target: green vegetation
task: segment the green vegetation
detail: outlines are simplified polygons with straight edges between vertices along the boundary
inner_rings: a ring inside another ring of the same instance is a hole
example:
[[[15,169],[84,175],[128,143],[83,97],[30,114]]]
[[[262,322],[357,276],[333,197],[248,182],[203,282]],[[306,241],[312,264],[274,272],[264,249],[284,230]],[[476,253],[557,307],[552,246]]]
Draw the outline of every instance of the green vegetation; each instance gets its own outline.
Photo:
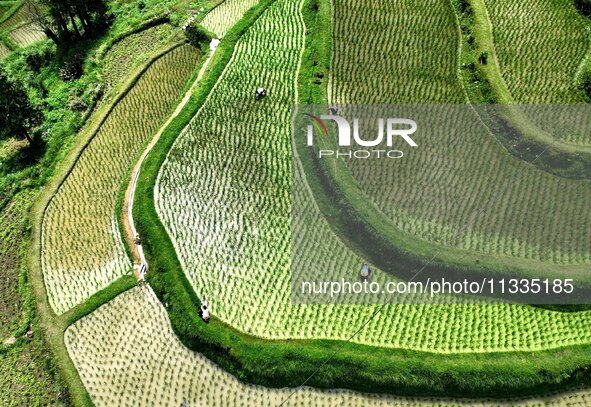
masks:
[[[97,407],[124,406],[180,405],[185,401],[188,405],[225,406],[277,406],[291,394],[292,389],[287,388],[275,389],[248,384],[231,375],[199,353],[192,352],[182,345],[172,330],[164,307],[148,286],[127,291],[90,315],[68,328],[65,335],[65,340],[75,364]],[[390,407],[465,407],[477,405],[482,407],[535,406],[572,406],[583,407],[588,404],[589,391],[582,391],[528,400],[499,400],[495,401],[422,399],[408,398],[398,396],[369,394],[370,388],[364,388],[364,393],[341,390],[321,390],[308,388],[300,388],[284,405],[295,407],[307,406]],[[290,364],[297,355],[289,354],[286,359]],[[257,352],[267,353],[265,344]],[[274,370],[277,366],[269,365],[269,370]],[[138,393],[137,388],[147,389]],[[164,379],[167,386],[161,386]]]
[[[131,269],[131,265],[120,238],[115,213],[118,189],[138,153],[170,112],[196,66],[199,56],[195,48],[185,45],[176,48],[154,62],[125,96],[116,103],[104,119],[47,208],[43,225],[43,261],[44,277],[51,305],[58,315],[85,299]]]
[[[583,15],[587,17],[591,17],[591,1],[589,0],[575,0],[574,3],[577,8]]]
[[[39,124],[42,118],[40,109],[31,102],[23,83],[10,77],[4,68],[0,65],[0,139],[4,139],[15,136],[22,137],[32,143],[31,130]]]
[[[305,45],[301,59],[297,82],[299,103],[308,104],[323,104],[328,100],[327,91],[330,76],[331,52],[332,41],[327,40],[332,37],[331,5],[328,1],[314,0],[305,1],[301,11],[306,28],[305,39]]]
[[[533,117],[527,117],[521,107],[497,109],[497,115],[489,115],[483,108],[477,108],[480,117],[509,153],[522,160],[528,162],[545,171],[565,178],[578,179],[591,179],[591,152],[585,152],[585,146],[572,144],[577,141],[584,141],[583,133],[579,132],[574,138],[568,131],[566,136],[542,132],[531,125],[532,118],[542,122],[549,116],[558,114],[560,120],[568,120],[571,125],[577,122],[577,111],[568,106],[561,111],[562,107],[556,106],[552,109],[528,109],[534,113]],[[515,103],[501,75],[495,51],[490,23],[485,5],[482,0],[459,1],[454,0],[453,4],[458,14],[462,41],[461,72],[464,85],[471,103],[478,104],[498,103],[509,104]],[[480,59],[480,55],[488,55],[486,63]],[[580,68],[578,76],[584,71]]]
[[[256,4],[258,0],[226,0],[210,11],[204,18],[200,24],[207,30],[216,34],[220,38],[224,37],[228,30],[236,24],[241,19],[245,12]]]
[[[46,37],[42,31],[38,29],[35,25],[31,24],[27,24],[10,31],[8,34],[9,39],[18,47],[25,47],[32,44],[42,40],[46,38]]]
[[[492,25],[495,47],[501,72],[513,99],[519,103],[582,103],[581,95],[576,89],[573,79],[580,64],[590,47],[590,37],[588,31],[589,21],[582,17],[573,6],[573,0],[533,0],[516,2],[509,0],[485,0]]]
[[[470,110],[450,107],[449,114],[464,116],[458,123],[474,123],[474,128],[457,129],[459,133],[447,132],[443,136],[421,132],[421,148],[399,162],[372,168],[379,160],[359,165],[353,159],[349,165],[352,177],[348,176],[347,171],[337,171],[334,177],[344,191],[346,201],[353,205],[355,212],[368,221],[379,234],[394,243],[390,245],[392,253],[408,252],[427,257],[437,253],[439,262],[448,267],[460,258],[470,270],[506,270],[518,265],[524,270],[556,271],[561,268],[547,265],[589,264],[588,243],[580,244],[588,241],[588,227],[562,229],[551,226],[552,233],[541,232],[548,212],[561,216],[555,208],[536,208],[536,205],[553,205],[545,199],[547,188],[567,192],[571,198],[556,207],[572,205],[579,206],[561,213],[569,218],[580,215],[584,224],[586,195],[591,193],[587,183],[563,180],[543,174],[527,165],[511,158],[492,138],[481,137],[488,132],[479,122],[476,115],[472,119]],[[397,94],[368,84],[366,89],[356,85],[364,80],[354,69],[343,69],[341,74],[333,78],[332,89],[357,89],[357,94],[342,99],[354,103],[369,103],[396,102]],[[339,38],[366,28],[370,25],[360,17],[362,24],[338,31],[339,23],[335,22],[335,42],[333,59],[347,66],[360,64],[358,55],[342,51],[346,45],[338,46]],[[379,54],[366,54],[365,78],[380,78],[388,63]],[[506,199],[501,200],[494,198],[498,186],[510,179],[517,181],[504,193]],[[470,221],[466,234],[457,235],[465,227],[466,211],[479,215]],[[380,49],[382,36],[375,35],[370,49]],[[431,87],[430,82],[425,81],[422,88],[417,82],[417,95]],[[425,245],[427,241],[446,246],[441,255],[436,247]],[[409,49],[410,55],[400,54],[398,59],[412,61],[414,49]],[[584,270],[585,266],[559,266],[566,270]],[[368,195],[377,205],[380,212],[366,204]],[[444,155],[437,161],[425,158],[443,151]],[[394,6],[391,13],[398,21],[405,12],[397,12]],[[422,62],[429,65],[428,53],[420,53]],[[491,188],[488,192],[480,186],[485,178]],[[369,7],[359,7],[360,13],[373,14]],[[441,128],[446,123],[430,123],[430,128]],[[572,232],[578,233],[578,239],[569,240]],[[416,194],[416,185],[422,185],[420,196]],[[432,182],[432,174],[437,174],[437,182]],[[347,17],[348,25],[357,20]],[[460,250],[454,252],[449,246],[455,246]],[[560,194],[554,194],[554,199],[561,199]],[[477,195],[470,195],[470,191],[479,191]],[[520,261],[519,257],[536,261]],[[458,78],[456,89],[461,92]],[[396,230],[403,230],[405,234],[397,234]],[[462,144],[452,142],[461,138]],[[384,47],[391,43],[384,39]],[[380,18],[386,18],[383,12]]]
[[[447,2],[417,1],[410,0],[396,1],[391,0],[375,3],[352,0],[334,0],[332,72],[331,91],[329,102],[338,104],[359,103],[379,104],[384,103],[464,103],[465,97],[457,79],[458,51],[457,31],[454,13]]]
[[[577,73],[576,80],[577,85],[581,91],[583,91],[587,102],[591,102],[591,56],[585,59]]]
[[[31,283],[40,312],[41,329],[45,335],[47,343],[60,367],[60,371],[70,390],[73,403],[78,406],[94,406],[89,397],[68,354],[63,341],[63,334],[67,326],[88,314],[120,293],[128,289],[135,284],[135,278],[131,276],[125,276],[110,284],[107,289],[99,291],[82,303],[57,318],[51,308],[44,285],[41,261],[41,232],[43,217],[45,209],[57,191],[63,179],[70,171],[85,148],[93,139],[92,127],[98,128],[101,123],[106,122],[105,111],[109,112],[115,103],[110,106],[105,106],[93,122],[89,131],[82,134],[73,149],[73,153],[66,158],[59,167],[59,173],[44,191],[33,209],[33,225],[31,245],[28,251],[27,265],[31,279]],[[141,80],[136,77],[128,81],[127,89],[138,85]],[[148,64],[139,71],[138,76],[145,70],[157,65],[158,61],[171,54],[167,54],[152,64]],[[175,48],[172,52],[182,55],[187,55],[183,46]],[[123,89],[122,96],[128,94],[128,90]],[[175,83],[172,87],[181,86]]]
[[[69,406],[69,392],[61,380],[52,360],[45,347],[44,341],[38,333],[34,331],[32,339],[22,339],[14,345],[4,349],[0,346],[0,404],[4,407],[16,407],[23,406],[40,407],[49,405],[59,407]]]
[[[3,58],[9,55],[11,51],[28,45],[46,38],[42,28],[32,21],[30,9],[25,3],[29,3],[32,1],[28,0],[26,1],[0,2],[0,14],[2,13],[2,3],[6,3],[7,11],[2,15],[0,15],[0,58]],[[39,10],[44,10],[44,7],[40,5]]]
[[[415,394],[436,394],[446,388],[448,394],[514,394],[532,392],[540,389],[536,383],[561,382],[562,386],[585,379],[573,371],[588,363],[574,355],[584,355],[578,347],[560,348],[532,353],[508,352],[507,339],[514,338],[514,349],[529,350],[554,342],[548,337],[535,339],[512,330],[524,328],[524,332],[532,332],[523,325],[529,322],[539,326],[538,333],[545,335],[549,330],[542,327],[554,325],[553,318],[561,321],[560,326],[580,327],[581,332],[565,334],[564,338],[580,338],[585,330],[587,314],[562,314],[514,306],[478,306],[478,313],[471,306],[393,306],[360,336],[359,341],[365,343],[384,337],[384,332],[392,332],[385,340],[398,341],[395,346],[417,349],[438,349],[449,354],[444,358],[451,364],[443,366],[440,354],[368,347],[350,343],[341,355],[309,383],[321,387],[343,386],[374,391],[390,391],[393,387]],[[213,65],[206,80],[180,115],[172,122],[143,166],[134,211],[151,266],[150,283],[168,310],[173,328],[185,345],[202,353],[242,379],[275,387],[297,385],[314,370],[317,365],[342,344],[337,341],[315,340],[283,341],[268,341],[238,332],[215,319],[208,325],[204,325],[197,314],[199,301],[175,254],[175,249],[154,210],[154,198],[160,200],[164,194],[173,194],[176,199],[182,200],[185,191],[191,191],[191,184],[172,190],[159,188],[154,192],[156,177],[176,136],[199,110],[199,115],[207,113],[208,105],[227,94],[223,83],[241,63],[238,50],[215,88],[213,82],[224,65],[219,63]],[[249,264],[250,276],[245,268],[237,268],[236,257],[230,257],[226,264],[232,267],[232,279],[238,283],[228,284],[228,292],[222,286],[210,303],[215,316],[215,307],[223,307],[225,301],[240,298],[244,309],[235,309],[225,318],[240,318],[242,328],[267,330],[266,334],[277,337],[280,325],[257,319],[255,324],[247,322],[250,315],[248,301],[257,302],[252,298],[255,291],[268,292],[264,287],[254,288],[255,284],[268,285],[276,295],[267,297],[270,302],[268,307],[259,302],[257,307],[274,310],[269,315],[277,315],[280,323],[299,321],[325,322],[323,334],[301,328],[310,338],[329,335],[347,335],[330,321],[362,320],[368,316],[354,307],[341,307],[350,310],[350,314],[321,314],[330,307],[299,307],[300,314],[286,313],[285,303],[289,304],[289,293],[276,283],[289,278],[284,269],[263,274],[274,280],[248,278],[256,273],[260,264]],[[551,368],[553,378],[537,375],[535,366],[548,366],[545,359],[554,360],[556,352],[566,352],[568,361]],[[457,340],[452,340],[429,324],[429,331],[417,331],[426,327],[424,321],[442,321],[440,327],[448,333],[450,320],[458,318],[459,323]],[[477,327],[496,326],[501,319],[507,321],[498,332],[499,347],[492,343],[488,330],[479,331]],[[254,160],[260,160],[266,171],[289,169],[263,159],[246,154]],[[269,97],[261,103],[291,103],[279,92],[276,100],[271,100],[274,81],[269,84]],[[278,146],[264,145],[276,152],[290,139],[285,135],[277,140]],[[275,206],[281,194],[276,194],[267,186],[265,193]],[[209,274],[223,273],[224,266],[211,265],[205,272]],[[184,155],[174,148],[168,155],[169,159],[182,160]],[[220,58],[226,55],[233,43],[222,41]],[[197,141],[204,143],[211,137],[204,126]],[[197,153],[207,155],[209,161],[215,158],[203,144]],[[187,158],[185,171],[195,171],[195,160]],[[252,123],[255,127],[269,124],[247,118],[238,123]],[[243,281],[250,282],[248,295],[240,292]],[[251,188],[249,197],[258,198],[264,203],[265,199]],[[249,33],[244,39],[260,38],[261,32]],[[196,124],[192,124],[181,137],[189,137]],[[246,90],[238,90],[241,102],[254,98],[244,99]],[[188,212],[182,222],[190,222],[194,212]],[[273,178],[275,183],[282,182],[282,176],[276,172]],[[260,49],[244,46],[240,41],[235,49]],[[208,287],[199,285],[195,288],[201,295]],[[257,144],[257,137],[248,137],[249,143]],[[248,153],[250,145],[242,143],[241,148]],[[222,143],[230,143],[217,137],[210,140]],[[229,158],[230,170],[238,164]],[[421,370],[427,367],[436,367],[436,372]],[[216,182],[226,182],[218,172]],[[504,350],[500,353],[485,353],[493,349]],[[247,83],[235,87],[247,89],[251,87]],[[476,353],[456,354],[469,349]],[[264,255],[261,262],[269,262],[269,256]],[[198,200],[205,200],[207,194],[200,194]],[[202,267],[192,261],[189,267]],[[200,211],[200,206],[190,206],[195,211]],[[232,230],[233,235],[246,229]],[[248,220],[245,215],[241,220],[245,225]],[[288,298],[281,298],[277,293],[284,293]],[[275,247],[281,247],[281,242],[276,240]],[[208,91],[213,88],[214,92],[207,98]],[[225,40],[232,39],[232,30]],[[261,56],[261,61],[273,59]],[[546,322],[541,322],[541,318],[551,318]],[[257,109],[265,109],[265,105],[259,105]],[[240,174],[239,166],[233,174]],[[371,312],[371,307],[365,307],[367,313]],[[242,240],[248,242],[248,238],[242,235]],[[483,365],[491,370],[482,371]],[[474,331],[461,328],[474,327]],[[284,333],[281,337],[294,337]],[[237,30],[245,29],[239,24]],[[278,233],[276,238],[284,238]],[[423,342],[411,344],[415,340]],[[271,7],[280,7],[279,3]]]
[[[3,388],[0,392],[0,404],[9,406],[70,405],[68,391],[63,389],[60,376],[67,382],[73,404],[93,406],[63,345],[63,333],[67,325],[111,298],[100,293],[59,318],[55,318],[48,305],[38,259],[31,259],[32,253],[40,254],[38,226],[43,213],[37,209],[34,214],[32,247],[28,249],[29,221],[26,215],[40,188],[54,175],[56,166],[63,161],[60,171],[72,163],[71,158],[65,158],[77,134],[104,93],[101,83],[102,62],[112,45],[122,38],[164,21],[163,16],[172,12],[168,7],[172,2],[150,1],[142,11],[137,10],[136,2],[112,3],[117,17],[110,30],[100,37],[86,40],[73,45],[65,52],[58,50],[47,40],[29,47],[18,49],[3,61],[12,78],[26,83],[28,96],[37,105],[42,107],[45,119],[36,133],[38,142],[31,146],[14,138],[0,141],[0,238],[1,300],[0,319],[2,323],[0,367]],[[137,79],[131,78],[127,82],[113,81],[113,93],[125,94]],[[100,120],[101,114],[111,103],[112,97],[103,101],[102,107],[88,123],[90,129]],[[137,64],[145,64],[147,55],[127,65],[134,75],[139,75]],[[115,296],[119,291],[119,280],[109,287]],[[36,320],[33,300],[38,303],[40,319]],[[26,254],[30,257],[26,269],[21,260]],[[78,147],[86,136],[84,131],[75,143]],[[22,336],[33,334],[32,341]],[[124,285],[125,289],[131,287],[128,280]],[[13,16],[22,8],[15,7]],[[11,37],[0,35],[5,41]],[[52,367],[54,361],[59,371]],[[16,29],[24,27],[20,22]]]
[[[27,13],[38,27],[53,41],[59,45],[69,45],[85,37],[95,36],[102,31],[106,29],[114,17],[111,13],[106,0],[95,0],[90,2],[75,0],[41,0],[39,3],[35,0],[26,0],[24,7]]]
[[[170,314],[173,328],[183,342],[244,380],[273,387],[296,386],[345,343],[331,339],[346,339],[378,307],[291,305],[289,289],[290,164],[289,123],[292,104],[299,100],[323,102],[328,94],[337,102],[423,102],[466,101],[457,70],[459,54],[453,8],[404,2],[399,10],[381,4],[372,9],[345,1],[336,3],[332,65],[336,67],[327,92],[330,45],[330,8],[327,1],[265,0],[253,7],[233,29],[213,13],[210,21],[225,35],[205,78],[179,116],[174,119],[143,167],[134,211],[151,266],[150,282]],[[207,397],[193,380],[204,360],[179,346],[168,328],[146,345],[156,353],[171,343],[184,364],[171,359],[163,366],[134,349],[113,356],[114,339],[138,325],[141,335],[168,324],[148,288],[130,291],[99,310],[95,309],[135,284],[130,275],[110,283],[130,267],[119,235],[116,214],[117,193],[134,158],[175,100],[164,100],[154,89],[179,90],[194,65],[186,44],[156,61],[128,93],[115,85],[106,87],[115,101],[105,106],[76,143],[75,153],[67,158],[35,211],[31,274],[45,332],[77,404],[120,405],[138,403],[125,390],[144,382],[150,390],[139,396],[164,403],[183,402],[185,385],[190,386],[192,402]],[[387,393],[394,388],[403,394],[477,396],[520,395],[589,383],[589,313],[564,314],[522,306],[498,305],[389,306],[308,383],[323,388],[338,386]],[[544,262],[565,269],[588,263],[591,256],[583,230],[591,220],[584,216],[580,228],[567,231],[545,222],[544,211],[560,210],[558,220],[570,221],[567,214],[583,210],[589,190],[528,168],[522,183],[509,191],[509,200],[499,204],[500,216],[521,220],[527,208],[539,205],[529,221],[543,222],[529,234],[524,228],[493,230],[493,237],[474,229],[463,241],[452,230],[472,204],[458,207],[451,221],[437,204],[448,198],[446,189],[433,186],[426,202],[386,214],[389,207],[418,198],[393,189],[399,201],[373,195],[382,213],[361,213],[350,191],[344,191],[359,219],[380,222],[384,215],[393,217],[397,227],[420,238],[411,241],[410,257],[434,252],[431,243],[456,245],[450,256],[476,252],[468,261],[483,259],[481,268],[503,263],[499,255],[515,256],[528,266]],[[8,68],[18,71],[20,64],[41,60],[40,72],[50,65],[55,83],[77,83],[59,103],[77,95],[71,108],[85,104],[78,119],[80,124],[99,96],[86,94],[88,83],[101,84],[100,65],[91,65],[91,55],[104,56],[102,47],[117,41],[109,35],[78,54],[59,55],[61,75],[42,56],[57,52],[47,42],[37,47],[38,53],[13,56]],[[469,140],[471,153],[492,151],[492,161],[480,169],[458,154],[460,179],[444,185],[447,189],[472,189],[490,173],[498,176],[491,184],[522,169],[523,163],[507,158],[494,140]],[[144,62],[149,51],[138,44],[152,38],[155,46],[168,39],[168,27],[162,26],[118,41],[104,60],[106,81],[123,77],[113,66],[130,67]],[[310,207],[310,241],[343,260],[337,266],[355,267],[361,259],[340,240],[344,235],[315,207]],[[149,2],[116,4],[133,31],[134,18],[144,19],[159,5]],[[284,393],[240,385],[224,373],[219,380],[238,391],[236,397],[281,397]],[[139,369],[125,370],[126,387],[104,364],[120,358],[142,360]],[[162,65],[163,78],[149,73],[175,51],[183,56],[173,72]],[[214,318],[208,326],[197,315],[199,299],[209,298]],[[164,392],[152,385],[175,368],[173,392]],[[530,187],[559,197],[550,202],[532,202]],[[449,138],[423,141],[451,147],[451,153],[462,153]],[[394,52],[397,57],[392,72],[383,65],[383,55]],[[370,191],[372,181],[351,166],[352,174]],[[256,102],[253,93],[257,86],[266,86],[269,96]],[[246,1],[229,1],[219,6],[244,11]],[[296,184],[296,195],[310,201],[308,185]],[[474,221],[495,227],[505,220],[493,217]],[[45,297],[39,261],[43,263],[49,298]],[[314,403],[319,392],[307,391],[303,402]],[[32,100],[41,99],[41,88],[27,90]],[[396,26],[397,40],[380,34]],[[477,59],[485,66],[493,55],[480,53]],[[78,303],[72,310],[54,318],[49,304],[60,313]],[[64,348],[64,329],[86,315],[91,315],[69,328]],[[113,318],[132,315],[111,329]],[[42,238],[39,223],[48,203]],[[153,310],[148,318],[137,311],[138,307]],[[130,61],[125,50],[142,54]],[[391,224],[382,221],[384,236]],[[172,15],[171,24],[179,23],[179,15]],[[319,265],[319,258],[301,260]],[[112,33],[122,29],[116,19]],[[436,26],[438,35],[423,27]],[[44,111],[56,113],[58,104]],[[67,352],[80,370],[80,378]]]
[[[4,14],[4,19],[0,18],[0,33],[9,31],[29,21],[27,10],[21,5],[25,2],[19,1],[14,3],[10,10]]]
[[[170,24],[164,23],[149,27],[124,37],[112,45],[104,57],[103,65],[104,87],[104,93],[107,94],[119,84],[125,77],[131,71],[137,66],[145,62],[155,50],[169,40],[174,33],[173,28]]]

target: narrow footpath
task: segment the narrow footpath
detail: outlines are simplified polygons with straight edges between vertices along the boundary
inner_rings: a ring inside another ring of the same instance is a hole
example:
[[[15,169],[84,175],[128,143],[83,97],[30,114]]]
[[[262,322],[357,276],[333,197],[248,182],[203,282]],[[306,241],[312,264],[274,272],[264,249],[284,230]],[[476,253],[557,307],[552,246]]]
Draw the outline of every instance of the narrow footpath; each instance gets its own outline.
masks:
[[[132,254],[134,265],[134,273],[138,279],[143,280],[148,269],[148,265],[143,250],[141,243],[141,238],[137,232],[133,218],[133,202],[138,179],[140,174],[142,164],[169,124],[177,117],[188,102],[194,90],[202,78],[214,55],[220,41],[215,39],[210,42],[210,53],[207,59],[202,66],[195,80],[178,105],[175,110],[154,136],[142,154],[132,170],[129,184],[126,190],[123,205],[123,226],[125,233],[125,237]]]

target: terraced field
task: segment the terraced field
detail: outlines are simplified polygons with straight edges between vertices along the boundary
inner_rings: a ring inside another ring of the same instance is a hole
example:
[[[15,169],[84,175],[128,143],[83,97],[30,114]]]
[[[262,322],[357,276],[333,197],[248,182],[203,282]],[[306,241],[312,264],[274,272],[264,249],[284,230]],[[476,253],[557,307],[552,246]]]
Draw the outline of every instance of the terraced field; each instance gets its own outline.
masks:
[[[3,21],[2,16],[2,11],[0,6],[0,34],[5,34],[13,44],[13,46],[24,47],[32,44],[43,39],[47,38],[43,31],[37,26],[30,22],[30,18],[26,6],[22,6],[16,11]],[[8,56],[11,52],[10,48],[5,43],[0,40],[0,58]],[[12,9],[12,6],[8,9],[8,10]]]
[[[348,269],[355,277],[362,259],[351,251],[331,229],[313,199],[298,160],[292,161],[290,125],[306,31],[301,10],[303,0],[276,0],[238,42],[231,59],[204,104],[176,140],[157,178],[155,193],[156,209],[175,246],[181,264],[198,297],[209,302],[212,314],[241,331],[268,339],[305,338],[347,339],[377,310],[377,305],[339,305],[293,304],[291,294],[291,262],[299,262],[300,269],[324,269],[328,280]],[[352,174],[395,228],[431,243],[502,257],[548,264],[568,270],[591,265],[591,213],[586,210],[591,194],[590,184],[556,178],[510,157],[481,125],[472,110],[437,115],[429,125],[449,127],[450,119],[459,124],[456,132],[422,133],[416,153],[381,170],[377,178],[373,167],[349,165]],[[125,97],[114,106],[49,204],[43,218],[42,269],[50,304],[58,316],[130,271],[131,264],[120,237],[116,209],[121,187],[139,152],[172,109],[198,62],[198,52],[184,44],[154,62]],[[123,293],[66,329],[64,342],[85,387],[97,406],[203,405],[212,406],[278,405],[293,391],[244,384],[201,355],[185,348],[174,334],[165,308],[146,284]],[[452,7],[444,0],[366,2],[334,0],[334,71],[330,81],[330,97],[334,103],[465,103],[466,97],[458,76],[458,29]],[[389,305],[352,340],[356,343],[442,354],[506,352],[530,352],[591,343],[591,312],[561,313],[526,306],[445,304],[441,305]],[[343,390],[322,391],[303,387],[284,405],[329,406],[581,406],[591,404],[591,392],[583,391],[532,400],[482,401],[431,400],[362,394]],[[171,34],[171,27],[163,24],[125,38],[107,53],[104,67],[108,91]],[[204,27],[223,37],[255,0],[227,0],[204,18]],[[310,255],[290,258],[291,243]],[[265,86],[269,96],[255,101],[254,89]],[[391,280],[381,270],[374,270],[373,281]],[[291,226],[299,230],[300,240],[290,241]],[[292,219],[293,204],[303,212],[300,218]],[[517,178],[517,182],[499,194],[502,186]],[[466,234],[460,232],[467,219],[471,224]],[[457,117],[466,114],[466,126]],[[63,324],[64,316],[54,318]]]
[[[12,41],[20,47],[24,47],[46,38],[46,36],[42,30],[33,24],[27,24],[10,31],[8,35]]]
[[[0,41],[0,58],[3,58],[9,55],[11,51],[4,43]]]
[[[222,38],[230,28],[240,20],[246,11],[255,5],[259,1],[255,0],[226,0],[207,14],[201,23],[202,26],[208,30],[214,33],[220,38]]]
[[[116,202],[123,179],[141,148],[169,113],[196,66],[199,56],[195,49],[187,45],[175,49],[153,63],[126,96],[115,105],[92,140],[84,150],[73,169],[52,200],[46,211],[43,223],[42,250],[42,261],[44,277],[50,303],[56,313],[60,314],[82,301],[120,276],[130,271],[131,266],[119,234],[115,213]]]
[[[29,21],[29,18],[25,7],[20,7],[17,11],[8,18],[0,23],[0,32],[6,32],[11,30]]]
[[[148,58],[148,54],[164,43],[172,34],[172,26],[168,24],[161,24],[130,35],[124,38],[113,45],[105,55],[103,66],[103,70],[105,78],[105,89],[104,93],[108,94],[111,89],[117,84],[136,66]]]
[[[295,3],[280,1],[272,6],[249,30],[238,44],[232,60],[201,110],[177,140],[160,172],[156,188],[156,209],[174,243],[182,265],[198,296],[209,301],[213,314],[242,331],[267,338],[346,338],[376,310],[371,306],[295,305],[291,303],[289,243],[290,239],[290,143],[289,114],[295,95],[295,81],[301,44],[296,41],[302,30]],[[544,349],[590,341],[591,313],[561,314],[521,306],[391,305],[354,340],[361,343],[442,352],[476,352]],[[347,267],[355,274],[360,263],[331,232],[316,208],[311,207],[307,223],[315,225],[305,241],[327,248],[316,252],[329,253],[333,269]],[[253,100],[252,93],[256,86],[267,86],[270,96],[260,101]],[[307,258],[300,261],[315,265],[325,264],[319,258]],[[251,309],[261,309],[255,316]]]
[[[582,17],[575,8],[571,0],[531,0],[516,2],[508,0],[485,0],[492,24],[495,46],[503,77],[516,102],[525,104],[548,103],[579,103],[583,101],[576,89],[574,78],[578,68],[591,46],[588,30],[589,21]]]
[[[290,394],[291,389],[272,389],[244,384],[199,354],[188,350],[180,343],[172,330],[164,308],[150,289],[143,287],[130,290],[68,328],[65,339],[71,356],[96,406],[117,406],[181,405],[184,401],[190,405],[227,406],[276,406]],[[591,399],[589,392],[581,391],[528,401],[524,400],[498,401],[494,402],[470,400],[463,401],[419,399],[362,394],[343,390],[321,391],[303,387],[284,405],[291,406],[335,406],[339,405],[356,406],[439,406],[444,407],[469,406],[585,406]]]
[[[180,343],[172,330],[164,308],[148,287],[131,289],[68,328],[65,339],[70,354],[96,406],[146,406],[159,405],[180,406],[184,401],[187,405],[220,406],[278,406],[290,393],[291,389],[270,389],[241,382],[201,355],[188,350]],[[591,395],[587,390],[530,400],[488,401],[474,400],[456,401],[441,399],[426,399],[364,394],[341,390],[321,391],[303,387],[289,399],[285,406],[296,406],[407,407],[426,406],[430,407],[491,406],[586,406],[591,400]]]
[[[332,103],[344,104],[351,103],[369,103],[373,104],[388,103],[464,103],[465,97],[458,79],[458,36],[456,18],[453,10],[447,1],[415,1],[411,0],[374,2],[347,0],[334,0],[333,5],[333,54],[331,68],[332,79],[330,96]]]
[[[431,108],[430,111],[408,113],[421,123],[423,130],[414,138],[420,147],[406,150],[407,156],[399,160],[348,160],[347,164],[360,186],[395,228],[430,242],[486,254],[533,260],[558,265],[589,265],[591,261],[591,214],[585,210],[591,197],[591,185],[584,181],[570,180],[553,176],[509,155],[478,121],[471,109],[460,106]],[[456,124],[450,128],[451,120]]]
[[[551,176],[511,157],[486,130],[470,109],[458,107],[436,109],[431,116],[439,116],[438,122],[422,116],[422,129],[417,142],[420,147],[409,152],[403,160],[349,160],[348,164],[354,178],[395,228],[424,240],[485,254],[527,259],[559,265],[589,264],[591,260],[591,218],[585,208],[591,196],[589,183],[572,181]],[[377,9],[360,2],[337,0],[335,4],[332,101],[338,103],[376,104],[385,103],[458,103],[465,97],[457,76],[457,35],[451,9],[447,2],[413,2],[413,7],[401,2],[383,3]],[[516,25],[528,6],[520,4],[523,9],[521,15],[510,7]],[[534,90],[518,82],[514,85],[526,90],[525,94],[535,94]],[[385,27],[400,27],[391,31],[392,38],[381,34]],[[523,77],[536,78],[531,69],[524,69]],[[528,37],[541,42],[541,38],[530,33]],[[520,61],[532,60],[522,55],[515,58]],[[394,63],[382,55],[395,55]],[[540,49],[526,44],[524,50]],[[470,223],[467,232],[463,233],[468,218]],[[362,47],[362,41],[370,42],[371,46]],[[407,33],[415,39],[401,39]],[[514,181],[506,192],[502,187]],[[497,196],[500,190],[504,191],[502,199]],[[451,126],[450,131],[437,131]],[[425,29],[431,32],[413,32]]]

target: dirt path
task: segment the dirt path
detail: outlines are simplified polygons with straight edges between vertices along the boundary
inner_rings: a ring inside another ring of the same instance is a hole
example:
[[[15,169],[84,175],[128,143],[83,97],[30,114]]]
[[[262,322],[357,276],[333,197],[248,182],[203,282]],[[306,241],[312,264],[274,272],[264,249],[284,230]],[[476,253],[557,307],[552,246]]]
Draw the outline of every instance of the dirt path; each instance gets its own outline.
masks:
[[[126,190],[123,205],[122,222],[126,240],[131,251],[133,259],[132,259],[138,270],[134,272],[138,278],[142,278],[148,267],[141,244],[136,244],[135,239],[138,234],[134,223],[132,211],[136,187],[143,162],[170,123],[177,117],[188,102],[194,90],[203,76],[216,51],[219,41],[213,39],[210,45],[210,54],[202,66],[194,82],[174,111],[153,137],[132,170],[129,184]]]

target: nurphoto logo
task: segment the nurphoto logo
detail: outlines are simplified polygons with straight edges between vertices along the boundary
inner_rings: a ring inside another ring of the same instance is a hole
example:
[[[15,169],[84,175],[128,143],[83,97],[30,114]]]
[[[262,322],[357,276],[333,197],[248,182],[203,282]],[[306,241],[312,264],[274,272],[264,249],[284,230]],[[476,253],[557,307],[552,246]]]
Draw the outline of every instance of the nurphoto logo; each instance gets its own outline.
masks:
[[[402,150],[392,149],[396,139],[400,138],[411,147],[418,147],[417,143],[410,137],[417,129],[417,124],[414,120],[403,118],[377,118],[377,136],[373,139],[368,140],[361,137],[359,128],[360,124],[360,118],[353,118],[352,132],[350,122],[345,118],[336,114],[321,115],[318,117],[307,113],[303,114],[314,121],[307,126],[307,146],[314,146],[314,135],[315,131],[326,137],[330,136],[326,121],[333,121],[336,125],[338,145],[347,149],[320,149],[318,153],[320,158],[326,157],[366,159],[371,157],[376,158],[401,158],[405,155]]]

